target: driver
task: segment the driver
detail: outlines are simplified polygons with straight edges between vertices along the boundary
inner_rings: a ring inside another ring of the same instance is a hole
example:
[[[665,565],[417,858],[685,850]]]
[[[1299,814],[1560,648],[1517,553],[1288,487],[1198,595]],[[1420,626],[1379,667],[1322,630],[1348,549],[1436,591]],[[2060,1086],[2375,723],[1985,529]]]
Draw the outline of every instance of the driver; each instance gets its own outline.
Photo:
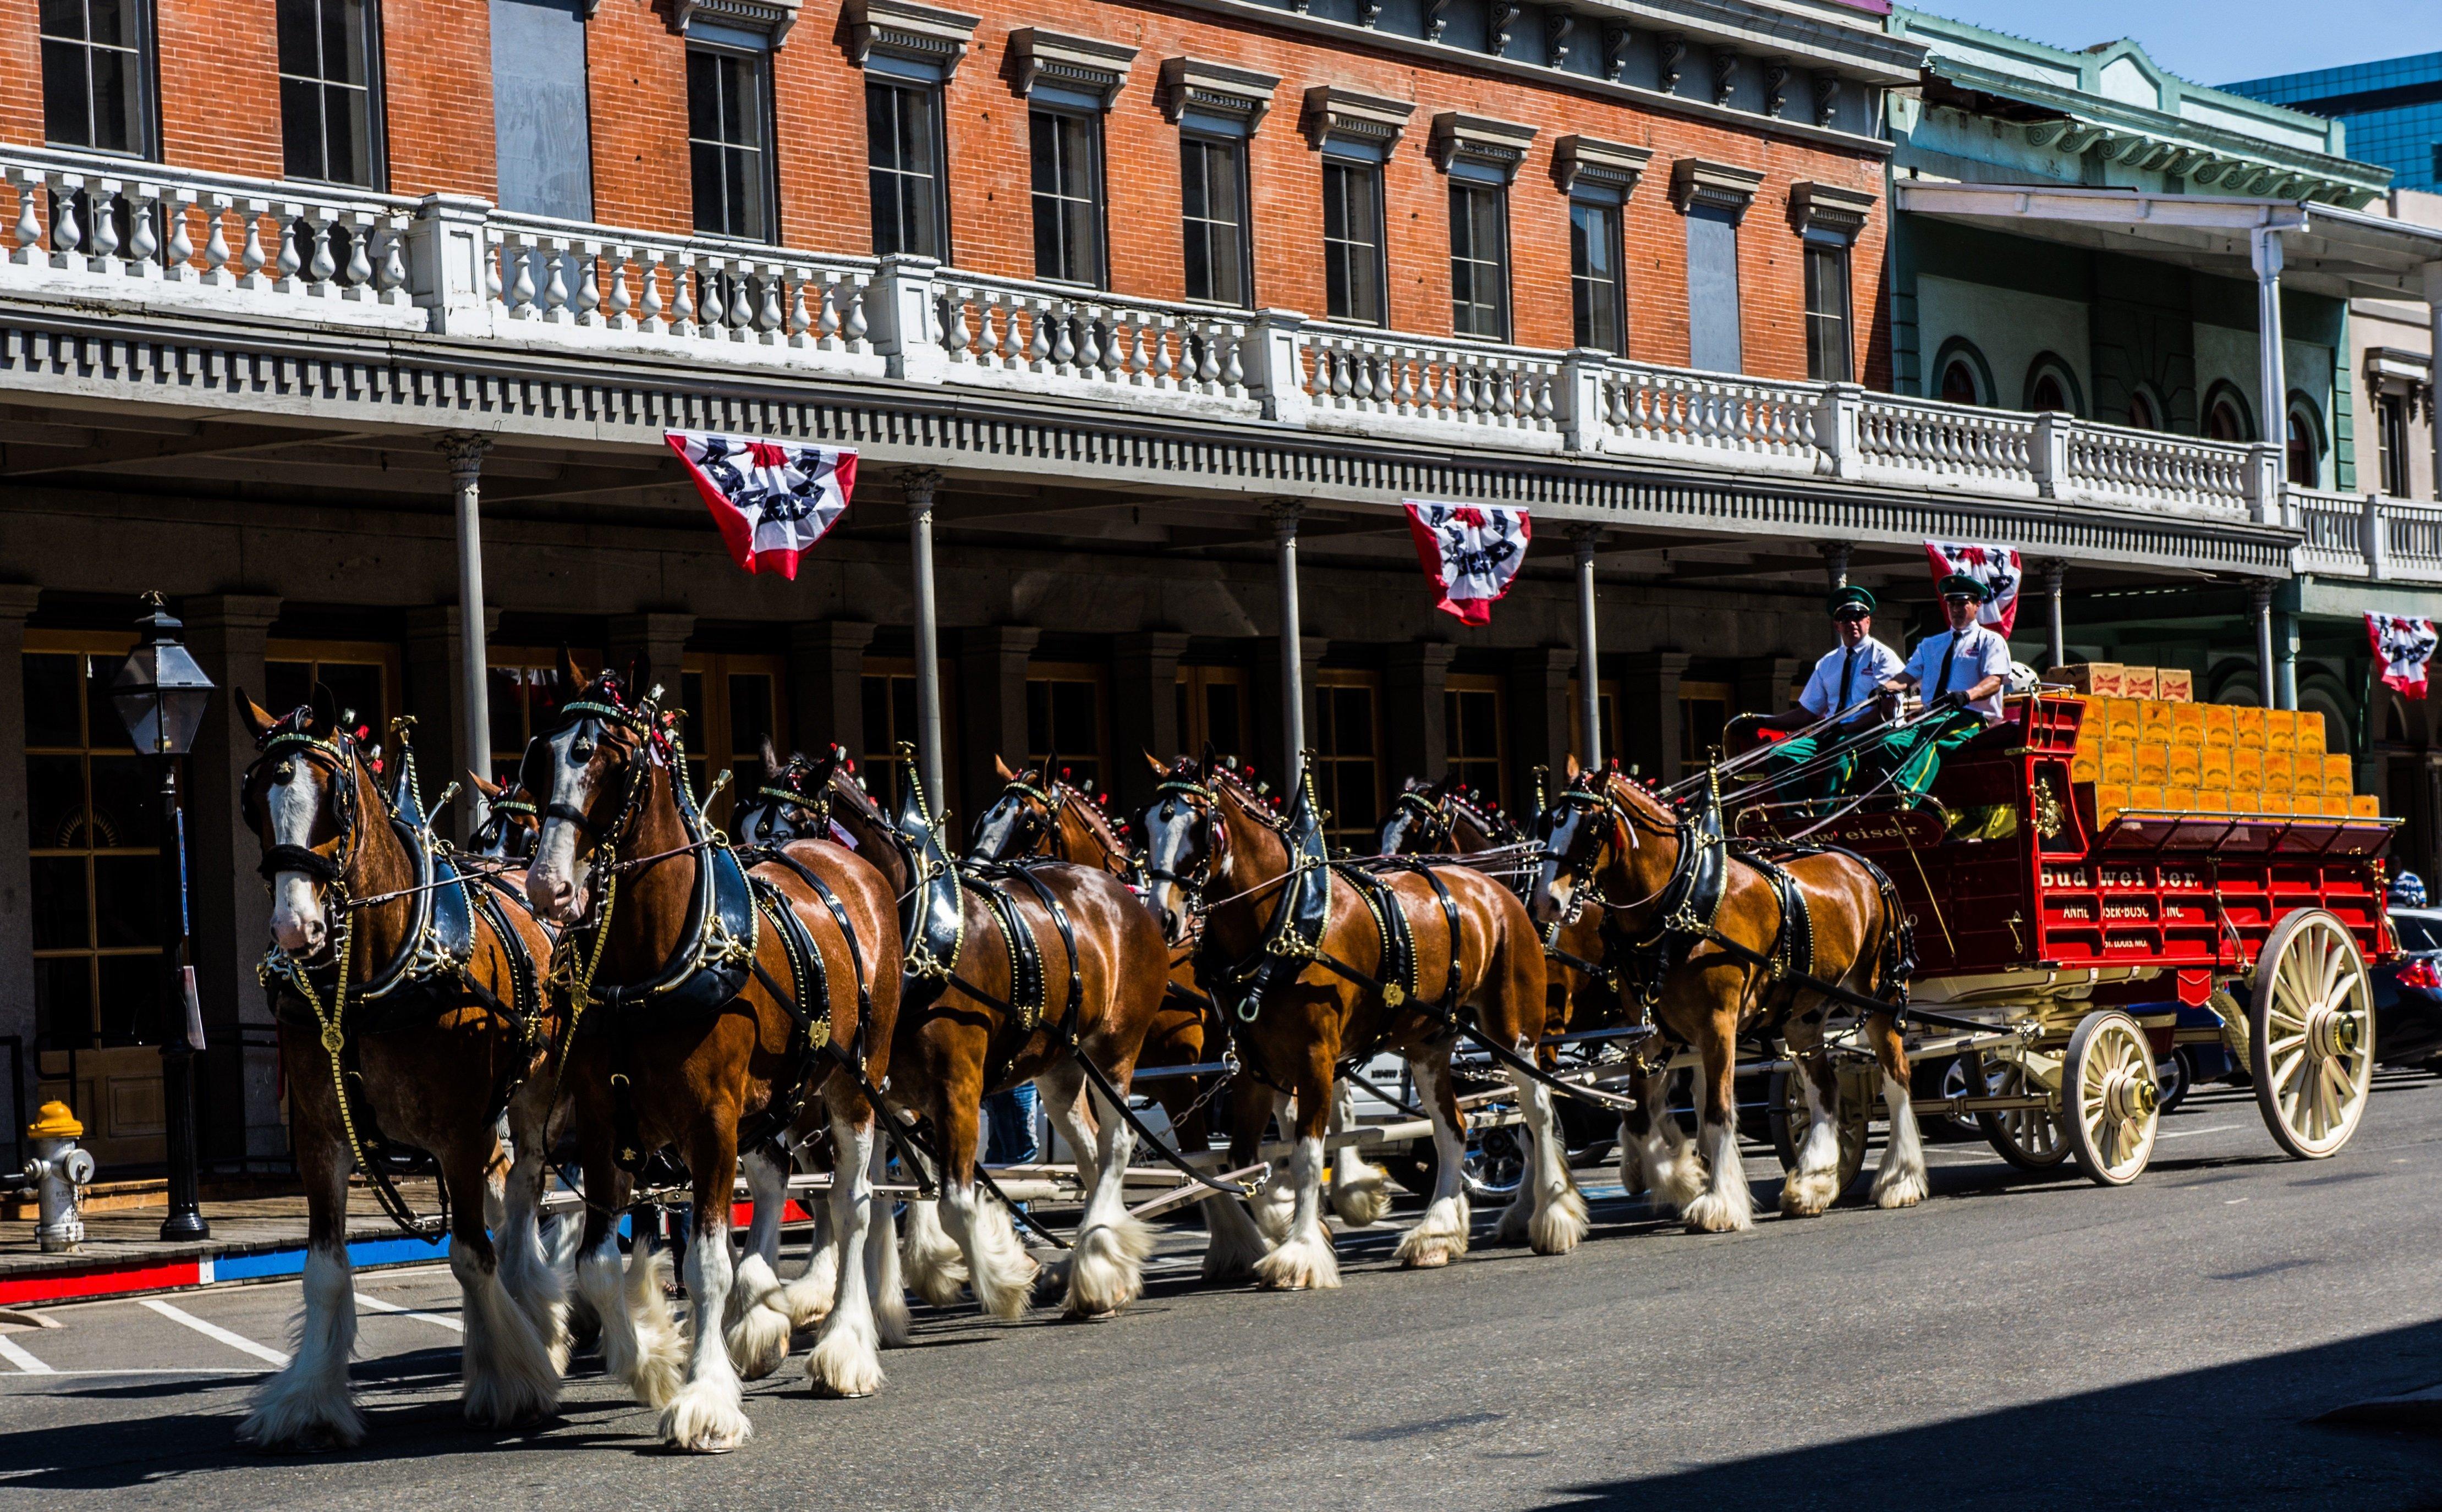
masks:
[[[1724,732],[1732,755],[1750,748],[1764,731],[1798,731],[1857,707],[1904,666],[1902,657],[1870,634],[1877,602],[1868,589],[1844,585],[1832,594],[1827,605],[1838,644],[1817,661],[1795,708],[1774,716],[1741,715]],[[1851,762],[1846,756],[1830,761],[1817,773],[1783,785],[1773,780],[1813,760],[1822,750],[1859,734],[1874,716],[1868,707],[1850,720],[1813,736],[1795,736],[1780,741],[1759,763],[1759,780],[1768,789],[1785,786],[1791,790],[1772,793],[1782,802],[1832,794],[1839,789]]]
[[[1913,724],[1893,730],[1860,753],[1857,787],[1868,792],[1885,784],[1909,793],[1922,793],[1931,786],[1944,755],[1999,720],[2012,661],[2008,644],[1999,633],[1977,623],[1977,611],[1990,594],[1986,585],[1970,574],[1951,574],[1939,583],[1949,628],[1920,641],[1904,670],[1881,685],[1893,698],[1922,690],[1926,716]]]

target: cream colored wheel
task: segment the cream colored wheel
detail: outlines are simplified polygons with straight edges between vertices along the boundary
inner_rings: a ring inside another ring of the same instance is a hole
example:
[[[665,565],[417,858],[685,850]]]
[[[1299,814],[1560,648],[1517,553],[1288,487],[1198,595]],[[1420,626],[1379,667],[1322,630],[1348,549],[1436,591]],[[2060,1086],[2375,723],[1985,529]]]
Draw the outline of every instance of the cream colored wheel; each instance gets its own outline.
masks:
[[[2374,1052],[2374,1017],[2367,971],[2355,940],[2340,920],[2322,909],[2291,912],[2278,923],[2259,957],[2249,1009],[2250,1064],[2260,1110],[2274,1139],[2294,1157],[2326,1158],[2346,1144],[2358,1126],[2368,1098]]]
[[[2159,1092],[2152,1048],[2142,1029],[2125,1013],[2107,1010],[2087,1015],[2073,1033],[2063,1063],[2063,1117],[2072,1153],[2083,1174],[2100,1185],[2124,1185],[2141,1173],[2149,1159],[2159,1126]]]
[[[2069,1157],[2070,1147],[2060,1113],[2056,1108],[1980,1110],[1974,1117],[1991,1146],[2012,1165],[2026,1172],[2051,1170]],[[1984,1095],[2015,1098],[2042,1092],[2041,1084],[2030,1077],[2024,1066],[2013,1060],[1990,1065],[1984,1077]]]

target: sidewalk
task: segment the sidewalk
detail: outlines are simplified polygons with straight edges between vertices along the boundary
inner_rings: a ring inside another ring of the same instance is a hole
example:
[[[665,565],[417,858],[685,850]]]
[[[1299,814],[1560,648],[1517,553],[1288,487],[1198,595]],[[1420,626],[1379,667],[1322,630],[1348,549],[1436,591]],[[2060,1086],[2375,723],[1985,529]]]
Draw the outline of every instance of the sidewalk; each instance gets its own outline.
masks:
[[[302,1271],[308,1208],[301,1194],[204,1201],[201,1208],[212,1236],[197,1243],[165,1244],[158,1239],[165,1205],[86,1214],[86,1239],[81,1254],[40,1253],[34,1221],[0,1221],[0,1305],[67,1302],[293,1275]],[[357,1267],[428,1262],[446,1257],[446,1237],[428,1241],[406,1237],[382,1214],[370,1190],[357,1183],[350,1193],[349,1255]],[[418,1214],[438,1213],[435,1183],[428,1178],[400,1181],[401,1193]]]

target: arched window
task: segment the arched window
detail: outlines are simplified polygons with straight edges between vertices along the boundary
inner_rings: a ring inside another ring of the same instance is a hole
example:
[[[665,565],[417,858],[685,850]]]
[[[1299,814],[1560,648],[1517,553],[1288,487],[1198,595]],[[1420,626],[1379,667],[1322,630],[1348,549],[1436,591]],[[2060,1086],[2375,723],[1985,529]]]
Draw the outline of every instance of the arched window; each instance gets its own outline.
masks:
[[[1955,337],[1944,342],[1935,359],[1936,395],[1944,402],[1969,406],[1988,406],[1995,402],[1989,367],[1977,348],[1964,338]]]
[[[2066,363],[2053,354],[2046,353],[2038,355],[2031,365],[2025,386],[2023,409],[2034,412],[2062,412],[2080,414],[2084,413],[2079,388]]]
[[[2288,400],[2287,478],[2293,486],[2320,487],[2324,446],[2320,410],[2307,395],[2293,392]]]
[[[2228,381],[2222,381],[2214,385],[2207,393],[2205,432],[2208,438],[2219,442],[2241,444],[2254,440],[2254,428],[2245,400]]]
[[[2149,386],[2140,385],[2130,392],[2128,424],[2132,428],[2160,431],[2164,428],[2164,411],[2160,400]]]

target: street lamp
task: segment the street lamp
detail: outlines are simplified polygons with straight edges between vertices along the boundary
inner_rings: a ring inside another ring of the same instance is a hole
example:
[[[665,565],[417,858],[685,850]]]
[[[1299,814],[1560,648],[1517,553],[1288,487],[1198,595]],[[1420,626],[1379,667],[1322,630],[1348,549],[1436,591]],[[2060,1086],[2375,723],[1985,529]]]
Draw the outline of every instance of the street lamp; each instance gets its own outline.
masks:
[[[160,758],[163,863],[162,887],[165,1021],[180,1028],[164,1035],[160,1046],[168,1142],[168,1213],[159,1235],[167,1242],[208,1238],[210,1229],[200,1213],[193,1107],[193,1057],[203,1047],[203,1031],[192,966],[188,955],[189,918],[178,765],[194,741],[214,684],[180,642],[181,622],[167,612],[162,593],[155,592],[143,596],[149,611],[137,622],[143,639],[114,679],[111,697],[138,754]]]

